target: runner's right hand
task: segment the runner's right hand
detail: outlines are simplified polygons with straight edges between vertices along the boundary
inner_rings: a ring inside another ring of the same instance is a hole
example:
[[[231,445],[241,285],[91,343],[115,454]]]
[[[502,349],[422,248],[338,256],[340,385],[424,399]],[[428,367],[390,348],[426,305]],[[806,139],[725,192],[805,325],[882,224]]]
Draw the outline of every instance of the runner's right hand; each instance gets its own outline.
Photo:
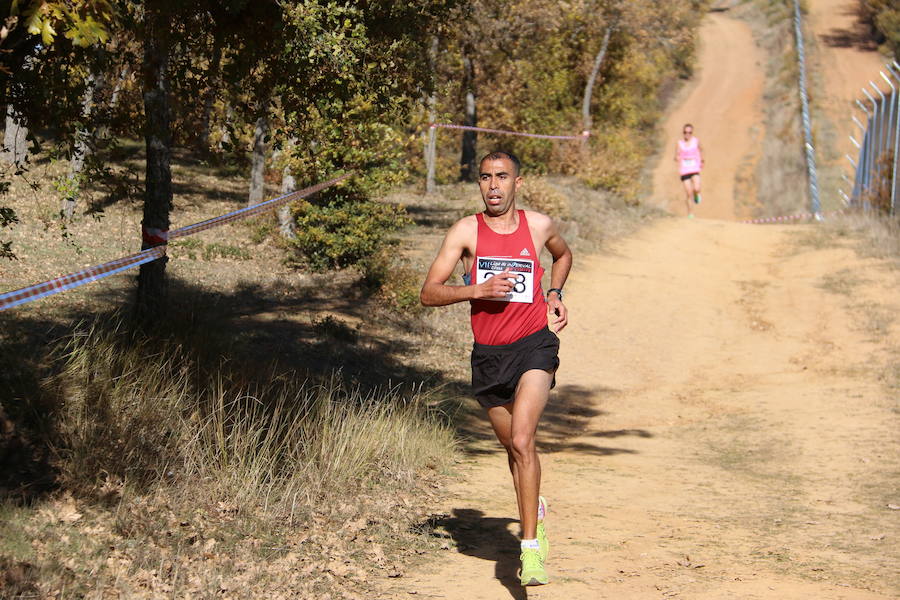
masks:
[[[476,298],[505,298],[512,290],[514,286],[513,280],[515,276],[506,268],[504,271],[492,277],[490,277],[480,284],[476,285]]]

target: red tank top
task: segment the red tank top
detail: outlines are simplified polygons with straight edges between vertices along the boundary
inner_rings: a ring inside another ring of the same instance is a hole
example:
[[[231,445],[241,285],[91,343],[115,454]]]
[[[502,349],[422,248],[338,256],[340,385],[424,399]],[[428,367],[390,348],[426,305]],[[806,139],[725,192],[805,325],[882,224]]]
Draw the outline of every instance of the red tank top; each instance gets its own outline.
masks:
[[[547,326],[546,303],[541,286],[543,271],[533,241],[524,210],[518,210],[519,224],[515,232],[508,234],[498,234],[486,224],[482,213],[476,215],[478,226],[477,231],[476,254],[469,276],[472,283],[477,283],[476,271],[480,257],[487,257],[532,260],[533,264],[533,295],[530,303],[486,300],[471,300],[471,323],[475,341],[480,344],[499,345],[512,343]]]

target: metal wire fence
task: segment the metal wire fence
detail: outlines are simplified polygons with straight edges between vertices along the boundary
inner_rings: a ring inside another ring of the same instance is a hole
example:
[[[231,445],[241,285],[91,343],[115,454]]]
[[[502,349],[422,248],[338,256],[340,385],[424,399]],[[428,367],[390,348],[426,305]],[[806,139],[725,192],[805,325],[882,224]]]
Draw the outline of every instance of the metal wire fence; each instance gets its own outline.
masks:
[[[882,87],[870,79],[869,86],[861,89],[865,99],[856,100],[854,106],[865,115],[865,123],[861,122],[854,113],[850,116],[859,130],[860,142],[851,134],[850,139],[859,151],[857,159],[846,155],[855,172],[851,196],[840,190],[846,203],[868,210],[879,210],[892,215],[896,214],[898,180],[898,144],[900,140],[900,65],[895,61],[885,66],[885,70],[880,72],[881,79],[888,85],[890,91],[882,91]]]

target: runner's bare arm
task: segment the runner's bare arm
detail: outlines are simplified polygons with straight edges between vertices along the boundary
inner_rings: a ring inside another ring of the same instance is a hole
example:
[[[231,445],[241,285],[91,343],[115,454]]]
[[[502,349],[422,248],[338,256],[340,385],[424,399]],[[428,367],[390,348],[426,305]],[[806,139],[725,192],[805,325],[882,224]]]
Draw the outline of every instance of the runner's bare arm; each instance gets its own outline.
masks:
[[[544,244],[554,260],[551,269],[551,278],[550,289],[563,289],[573,262],[573,258],[570,248],[560,234],[557,224],[548,216],[538,213],[528,212],[529,223],[534,223],[541,238],[547,240]],[[556,333],[560,331],[568,324],[568,311],[557,293],[551,291],[548,295],[548,309],[556,318],[552,321],[551,326]]]
[[[429,270],[420,294],[420,302],[426,306],[442,306],[474,299],[495,297],[503,299],[513,286],[508,270],[478,285],[446,285],[456,265],[467,252],[467,241],[477,235],[470,224],[464,219],[453,225],[448,232],[436,257]]]

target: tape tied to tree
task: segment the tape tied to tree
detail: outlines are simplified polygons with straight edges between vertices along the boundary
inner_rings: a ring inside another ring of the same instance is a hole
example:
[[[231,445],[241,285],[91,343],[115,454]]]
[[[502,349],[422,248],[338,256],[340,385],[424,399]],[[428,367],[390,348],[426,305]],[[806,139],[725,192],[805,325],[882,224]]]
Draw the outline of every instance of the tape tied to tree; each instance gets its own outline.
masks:
[[[155,228],[146,227],[142,225],[141,232],[143,242],[145,246],[152,247],[167,244],[169,237],[169,231]]]

